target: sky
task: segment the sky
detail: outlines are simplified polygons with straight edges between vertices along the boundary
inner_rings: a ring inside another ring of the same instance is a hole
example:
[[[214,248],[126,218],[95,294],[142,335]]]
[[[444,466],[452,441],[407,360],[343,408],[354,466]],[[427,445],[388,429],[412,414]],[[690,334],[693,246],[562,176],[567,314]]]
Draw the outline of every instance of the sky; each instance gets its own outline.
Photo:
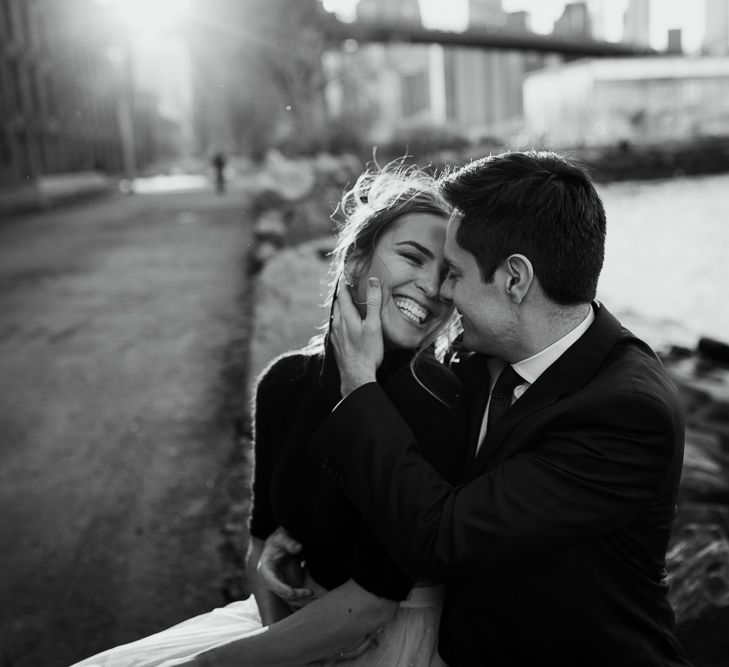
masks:
[[[651,46],[660,50],[666,47],[668,29],[681,28],[684,51],[691,52],[697,50],[701,44],[704,28],[703,2],[699,0],[650,0],[651,24]],[[467,16],[467,0],[419,0],[424,24],[430,28],[458,29],[462,28]],[[561,15],[566,0],[502,0],[502,8],[507,12],[523,10],[530,13],[532,30],[544,33],[551,31],[553,23]],[[603,0],[608,12],[606,28],[608,39],[619,40],[622,34],[622,18],[628,0]],[[323,0],[326,8],[351,14],[358,0]]]

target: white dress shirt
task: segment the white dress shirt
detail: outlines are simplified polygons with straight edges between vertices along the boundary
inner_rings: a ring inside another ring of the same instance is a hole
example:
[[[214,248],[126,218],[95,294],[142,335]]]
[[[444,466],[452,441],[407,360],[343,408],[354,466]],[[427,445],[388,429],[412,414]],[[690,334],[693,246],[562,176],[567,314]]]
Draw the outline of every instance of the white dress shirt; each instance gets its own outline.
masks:
[[[587,316],[582,322],[564,336],[534,355],[512,365],[512,367],[524,381],[514,388],[511,400],[511,404],[518,400],[546,369],[551,365],[571,346],[583,335],[595,319],[595,314],[592,306]],[[489,393],[491,393],[498,378],[506,365],[501,359],[491,357],[487,363],[491,377]],[[487,420],[491,399],[490,394],[483,416],[476,453],[478,453],[485,436],[487,428]]]

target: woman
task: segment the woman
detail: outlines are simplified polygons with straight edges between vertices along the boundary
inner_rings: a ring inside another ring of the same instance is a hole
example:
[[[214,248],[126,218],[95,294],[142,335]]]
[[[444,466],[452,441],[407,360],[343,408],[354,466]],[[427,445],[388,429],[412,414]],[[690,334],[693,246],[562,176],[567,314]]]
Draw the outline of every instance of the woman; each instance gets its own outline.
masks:
[[[213,665],[297,665],[354,655],[376,635],[376,645],[348,664],[367,665],[443,665],[436,653],[437,625],[440,610],[439,587],[417,586],[400,570],[330,478],[306,452],[309,441],[340,398],[338,372],[326,333],[303,350],[283,355],[269,366],[258,382],[254,406],[256,463],[248,574],[255,598],[237,602],[154,635],[79,663],[84,666],[161,665],[188,664]],[[365,285],[361,276],[379,277],[385,297],[381,313],[386,354],[377,376],[421,442],[424,455],[451,481],[461,472],[462,451],[456,447],[465,441],[454,382],[449,372],[436,359],[436,350],[443,352],[456,325],[452,306],[439,298],[439,287],[445,271],[443,252],[448,211],[432,179],[414,170],[388,170],[363,174],[339,205],[344,218],[332,263],[332,303],[340,280],[346,282],[356,303],[364,304]],[[295,611],[267,590],[256,570],[264,540],[280,526],[303,544],[303,585],[314,591],[315,600]],[[449,452],[442,443],[459,443]]]

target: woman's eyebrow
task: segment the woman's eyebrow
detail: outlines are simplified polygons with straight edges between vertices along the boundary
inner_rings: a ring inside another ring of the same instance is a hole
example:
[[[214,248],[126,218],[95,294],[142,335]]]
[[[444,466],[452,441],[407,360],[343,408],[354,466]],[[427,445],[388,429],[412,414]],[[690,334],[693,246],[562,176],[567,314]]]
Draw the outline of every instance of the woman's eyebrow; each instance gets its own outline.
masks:
[[[396,246],[400,246],[407,245],[414,247],[429,258],[434,260],[435,256],[431,250],[417,242],[410,240],[400,242],[396,243]]]

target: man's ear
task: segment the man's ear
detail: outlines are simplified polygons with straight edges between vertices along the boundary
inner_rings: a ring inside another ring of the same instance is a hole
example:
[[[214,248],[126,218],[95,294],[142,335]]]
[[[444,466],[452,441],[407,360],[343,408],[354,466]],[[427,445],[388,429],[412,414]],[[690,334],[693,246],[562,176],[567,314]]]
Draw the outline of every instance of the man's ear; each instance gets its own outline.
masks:
[[[512,254],[504,261],[503,266],[507,274],[506,291],[514,303],[520,304],[526,296],[535,279],[533,266],[530,260],[525,256],[521,254]]]

